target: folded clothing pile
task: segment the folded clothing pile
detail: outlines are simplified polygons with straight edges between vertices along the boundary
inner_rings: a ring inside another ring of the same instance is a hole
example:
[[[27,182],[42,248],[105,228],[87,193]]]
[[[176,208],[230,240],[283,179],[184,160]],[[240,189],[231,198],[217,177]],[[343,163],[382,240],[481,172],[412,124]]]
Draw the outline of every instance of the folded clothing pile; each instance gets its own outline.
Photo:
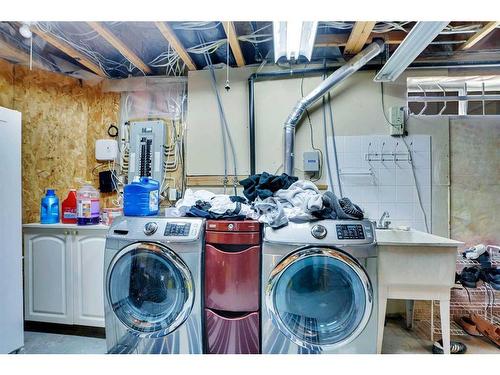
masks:
[[[188,188],[185,192],[183,199],[179,200],[176,205],[176,216],[184,216],[201,217],[209,219],[242,220],[247,218],[254,219],[258,217],[245,198],[237,196],[233,196],[221,194],[215,194],[212,192],[205,190],[194,191]]]

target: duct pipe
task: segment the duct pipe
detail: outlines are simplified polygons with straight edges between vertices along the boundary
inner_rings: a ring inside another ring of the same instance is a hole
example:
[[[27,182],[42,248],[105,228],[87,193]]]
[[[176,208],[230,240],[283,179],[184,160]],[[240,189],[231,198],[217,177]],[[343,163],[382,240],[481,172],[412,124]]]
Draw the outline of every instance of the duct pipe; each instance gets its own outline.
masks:
[[[377,40],[360,52],[347,63],[340,68],[336,70],[309,94],[298,102],[288,117],[284,125],[284,158],[283,162],[284,172],[289,175],[293,175],[294,165],[294,153],[295,131],[296,126],[302,117],[305,111],[337,84],[341,82],[358,70],[384,50],[384,46],[383,41]]]

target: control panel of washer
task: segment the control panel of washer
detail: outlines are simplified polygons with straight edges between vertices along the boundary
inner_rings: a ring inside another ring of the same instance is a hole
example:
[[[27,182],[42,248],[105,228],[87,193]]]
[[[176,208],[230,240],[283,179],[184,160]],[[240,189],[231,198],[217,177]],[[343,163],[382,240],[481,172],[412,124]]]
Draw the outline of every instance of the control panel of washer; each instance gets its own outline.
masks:
[[[180,223],[168,222],[165,228],[164,235],[164,236],[175,237],[186,237],[190,235],[191,227],[191,223],[182,222]]]
[[[340,240],[348,240],[352,239],[359,240],[357,239],[365,240],[365,235],[364,230],[362,225],[358,224],[337,224],[336,226],[337,238]]]

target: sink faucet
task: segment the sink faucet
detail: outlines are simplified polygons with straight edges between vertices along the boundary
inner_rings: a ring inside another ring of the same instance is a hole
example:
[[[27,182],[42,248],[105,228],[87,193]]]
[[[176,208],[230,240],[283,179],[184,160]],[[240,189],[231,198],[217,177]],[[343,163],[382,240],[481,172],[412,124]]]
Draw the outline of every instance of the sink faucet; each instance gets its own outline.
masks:
[[[378,222],[377,229],[388,229],[391,222],[387,220],[385,220],[385,218],[389,218],[390,216],[388,211],[384,211]]]

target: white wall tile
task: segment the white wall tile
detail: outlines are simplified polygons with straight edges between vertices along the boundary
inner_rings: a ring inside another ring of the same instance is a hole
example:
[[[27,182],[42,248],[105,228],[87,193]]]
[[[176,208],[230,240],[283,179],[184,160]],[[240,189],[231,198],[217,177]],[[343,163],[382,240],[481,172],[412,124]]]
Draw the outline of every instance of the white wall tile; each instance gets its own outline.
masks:
[[[388,136],[377,135],[375,136],[341,136],[336,138],[339,168],[352,173],[357,171],[364,172],[372,168],[375,178],[365,178],[361,175],[351,175],[341,177],[344,194],[365,211],[365,216],[373,220],[378,220],[384,211],[388,211],[393,228],[400,225],[413,227],[425,231],[424,219],[419,205],[411,166],[410,162],[389,160],[368,162],[365,158],[365,153],[404,153],[408,151],[401,139]],[[431,162],[430,149],[431,141],[430,136],[418,135],[406,137],[412,151],[416,177],[421,193],[422,200],[429,225],[431,224]],[[331,161],[332,173],[336,176],[333,155]]]

